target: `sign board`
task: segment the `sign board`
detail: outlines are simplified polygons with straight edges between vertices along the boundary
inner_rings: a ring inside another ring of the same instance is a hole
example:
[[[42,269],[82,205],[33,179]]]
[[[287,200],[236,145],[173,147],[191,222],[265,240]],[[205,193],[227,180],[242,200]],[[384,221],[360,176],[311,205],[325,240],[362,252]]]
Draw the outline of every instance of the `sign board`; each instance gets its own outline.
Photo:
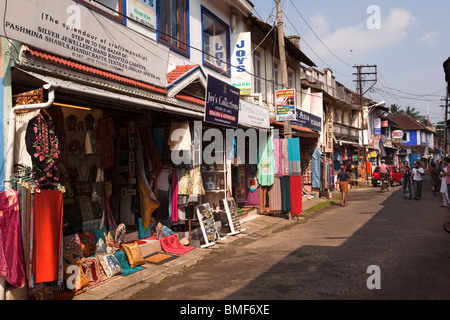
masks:
[[[204,121],[220,125],[238,128],[239,114],[240,93],[239,89],[225,82],[208,75],[207,82],[207,86],[205,102],[205,108]]]
[[[296,120],[291,122],[293,125],[297,125],[306,128],[319,132],[321,132],[322,127],[321,124],[321,118],[311,114],[298,109],[296,109]]]
[[[251,49],[251,32],[241,32],[243,33],[233,34],[231,36],[232,51],[231,56],[231,77],[232,85],[240,89],[240,94],[245,95],[250,95],[252,92],[252,76],[253,72],[252,68]]]
[[[270,129],[270,114],[269,109],[246,101],[244,100],[240,100],[239,120],[239,124],[244,124],[253,127],[264,129]]]
[[[156,29],[156,1],[152,0],[146,1],[148,0],[127,0],[127,16],[136,21],[153,29]]]
[[[326,120],[326,137],[325,152],[328,153],[333,153],[333,126],[334,122],[333,117],[333,113],[331,112],[327,115]]]
[[[169,49],[113,20],[75,1],[67,0],[54,1],[50,0],[16,0],[7,2],[0,1],[0,9],[3,14],[0,17],[0,35],[37,48],[43,48],[48,52],[70,59],[116,74],[162,87],[166,86],[166,78],[169,55]]]
[[[381,123],[381,127],[384,128],[388,128],[389,126],[388,120],[382,120]]]
[[[401,130],[396,130],[392,132],[392,138],[395,139],[402,139],[404,134],[405,133]]]
[[[381,118],[374,118],[373,122],[374,124],[374,135],[377,136],[381,135]]]
[[[295,98],[295,89],[284,89],[282,90],[276,90],[275,96],[276,102],[276,107],[275,105],[276,113],[276,121],[292,121],[297,119],[296,113]]]

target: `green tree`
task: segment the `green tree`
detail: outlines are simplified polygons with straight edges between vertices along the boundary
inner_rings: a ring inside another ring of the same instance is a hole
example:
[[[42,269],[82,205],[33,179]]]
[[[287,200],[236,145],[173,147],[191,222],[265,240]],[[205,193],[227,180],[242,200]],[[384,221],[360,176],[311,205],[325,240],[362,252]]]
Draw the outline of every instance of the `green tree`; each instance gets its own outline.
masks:
[[[414,119],[418,120],[420,121],[423,116],[421,116],[419,111],[418,111],[413,107],[408,106],[405,111],[405,113]]]
[[[405,112],[402,108],[402,107],[396,104],[391,104],[390,107],[390,111],[389,109],[388,115],[400,115],[405,113]]]

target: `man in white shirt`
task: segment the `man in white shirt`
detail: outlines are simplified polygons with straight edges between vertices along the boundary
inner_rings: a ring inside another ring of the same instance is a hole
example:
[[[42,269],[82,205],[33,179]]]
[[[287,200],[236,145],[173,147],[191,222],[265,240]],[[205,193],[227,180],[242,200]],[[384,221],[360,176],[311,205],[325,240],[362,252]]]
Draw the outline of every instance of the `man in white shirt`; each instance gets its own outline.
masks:
[[[419,200],[421,199],[422,191],[422,183],[423,177],[425,173],[423,168],[422,168],[418,162],[415,162],[415,166],[412,171],[414,186],[414,198],[415,200]]]

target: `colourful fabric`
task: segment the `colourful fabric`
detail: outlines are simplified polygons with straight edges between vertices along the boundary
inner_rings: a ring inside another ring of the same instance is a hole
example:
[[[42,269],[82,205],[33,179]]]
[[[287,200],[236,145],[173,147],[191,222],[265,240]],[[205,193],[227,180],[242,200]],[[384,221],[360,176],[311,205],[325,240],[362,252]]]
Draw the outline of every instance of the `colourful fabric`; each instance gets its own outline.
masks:
[[[63,238],[63,256],[65,261],[70,264],[73,261],[79,258],[82,258],[84,255],[83,249],[80,237],[79,237],[78,233],[76,233],[71,235],[65,236]]]
[[[269,192],[269,196],[270,202],[269,200],[270,212],[273,213],[281,213],[282,211],[282,201],[281,186],[281,182],[280,177],[276,177],[275,176],[273,185],[270,187]]]
[[[293,216],[300,215],[302,212],[302,178],[299,176],[291,176],[290,179],[290,187],[291,209],[291,215]]]
[[[262,150],[260,154],[260,158],[258,164],[258,172],[257,176],[259,185],[264,186],[269,186],[273,184],[274,174],[274,166],[273,143],[273,138],[269,137],[266,144],[262,146]]]
[[[141,239],[149,237],[152,235],[151,226],[149,225],[145,230],[142,225],[142,220],[139,216],[138,219],[138,228],[139,238]]]
[[[145,264],[145,261],[140,250],[139,246],[137,242],[132,242],[134,243],[130,243],[122,244],[122,247],[125,252],[126,255],[129,263],[132,268]]]
[[[146,176],[143,158],[142,149],[139,139],[135,144],[135,154],[138,173],[137,176],[139,190],[140,200],[140,204],[142,224],[144,229],[150,224],[151,215],[155,209],[159,207],[159,203],[154,194],[150,186]]]
[[[175,254],[182,255],[196,248],[195,247],[183,246],[179,243],[179,242],[176,234],[172,234],[174,235],[167,236],[163,238],[159,239],[162,249],[166,252]]]
[[[300,151],[300,142],[299,138],[288,138],[288,142],[289,164],[289,175],[292,176],[299,176],[301,173]]]
[[[100,257],[99,256],[100,262],[107,276],[110,278],[123,272],[122,268],[119,262],[116,257],[112,254],[108,254]]]
[[[93,232],[91,231],[86,231],[88,232],[83,232],[78,234],[79,236],[84,257],[87,257],[95,254],[96,246],[95,237]]]
[[[282,159],[283,161],[282,154],[282,139],[273,139],[274,167],[274,175],[277,176],[282,176]]]
[[[322,156],[321,148],[315,148],[315,149],[312,156],[312,164],[311,168],[312,174],[312,187],[315,188],[321,188],[321,154]]]
[[[91,232],[93,232],[95,240],[95,243],[98,243],[99,239],[103,239],[103,241],[106,241],[105,236],[106,233],[107,235],[107,230],[105,225],[103,228],[99,229],[92,229]]]
[[[282,201],[282,213],[285,214],[289,213],[291,210],[291,202],[290,191],[291,193],[290,186],[290,177],[288,176],[283,176],[280,181],[281,185]]]
[[[58,139],[56,124],[49,115],[41,112],[36,117],[29,121],[27,128],[25,137],[27,150],[31,157],[33,164],[33,174],[36,182],[41,182],[48,178],[59,182],[59,173],[57,165],[59,161],[60,149],[59,137]]]
[[[59,276],[60,256],[62,236],[62,224],[63,204],[61,191],[57,190],[42,190],[39,192],[35,192],[34,199],[34,239],[33,243],[34,253],[34,275],[35,283],[58,281]]]
[[[285,137],[282,141],[282,175],[284,176],[288,176],[290,175],[289,170],[289,154],[288,139],[286,138]]]
[[[172,182],[171,187],[172,193],[171,204],[172,210],[171,215],[174,222],[178,221],[178,179],[177,170],[174,169],[172,172]]]
[[[84,273],[88,279],[90,283],[90,285],[95,284],[96,284],[107,279],[108,277],[105,272],[100,262],[100,259],[96,257],[90,257],[86,258],[81,261],[81,265]]]
[[[118,261],[122,269],[122,273],[121,274],[122,276],[126,276],[132,274],[136,272],[144,269],[145,268],[141,266],[137,266],[133,268],[132,269],[127,259],[126,253],[123,251],[117,251],[114,255]]]
[[[17,191],[11,189],[0,193],[0,276],[6,279],[8,283],[16,287],[22,287],[26,284],[25,269],[25,263],[20,223],[19,200]]]

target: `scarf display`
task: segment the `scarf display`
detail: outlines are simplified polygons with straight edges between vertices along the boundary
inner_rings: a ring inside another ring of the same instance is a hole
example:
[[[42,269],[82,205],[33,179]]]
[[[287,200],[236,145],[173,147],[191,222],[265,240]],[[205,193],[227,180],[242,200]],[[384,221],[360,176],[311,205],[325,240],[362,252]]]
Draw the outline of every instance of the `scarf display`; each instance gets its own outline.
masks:
[[[302,212],[302,177],[298,176],[291,176],[289,181],[290,185],[290,189],[291,211],[291,215],[294,216],[300,215]]]
[[[321,154],[322,156],[321,148],[315,148],[315,149],[312,156],[312,187],[315,188],[321,188]]]
[[[33,249],[33,273],[35,283],[50,282],[61,280],[59,275],[61,263],[62,237],[62,218],[63,210],[62,193],[58,190],[41,190],[40,192],[36,192],[34,196],[34,211],[33,222],[34,226]]]
[[[271,214],[272,213],[282,213],[282,202],[281,183],[281,179],[280,177],[276,177],[275,176],[273,185],[271,186],[269,190],[269,195],[270,203],[269,205]]]
[[[283,162],[282,152],[283,140],[281,139],[273,139],[273,144],[274,164],[274,175],[277,177],[282,176],[282,160]]]
[[[292,176],[299,176],[301,173],[300,151],[300,139],[298,138],[289,138],[288,141],[289,166],[289,175]]]
[[[19,200],[18,192],[14,190],[8,190],[0,193],[0,276],[4,278],[10,285],[17,287],[22,287],[26,284],[25,271],[25,264],[20,223]]]
[[[258,174],[257,176],[259,185],[264,186],[269,186],[273,184],[274,176],[274,166],[273,143],[273,138],[269,137],[266,144],[262,146],[262,150],[258,164]]]
[[[288,139],[286,138],[285,137],[282,141],[282,175],[284,176],[288,176],[290,175],[289,168],[289,156]]]

